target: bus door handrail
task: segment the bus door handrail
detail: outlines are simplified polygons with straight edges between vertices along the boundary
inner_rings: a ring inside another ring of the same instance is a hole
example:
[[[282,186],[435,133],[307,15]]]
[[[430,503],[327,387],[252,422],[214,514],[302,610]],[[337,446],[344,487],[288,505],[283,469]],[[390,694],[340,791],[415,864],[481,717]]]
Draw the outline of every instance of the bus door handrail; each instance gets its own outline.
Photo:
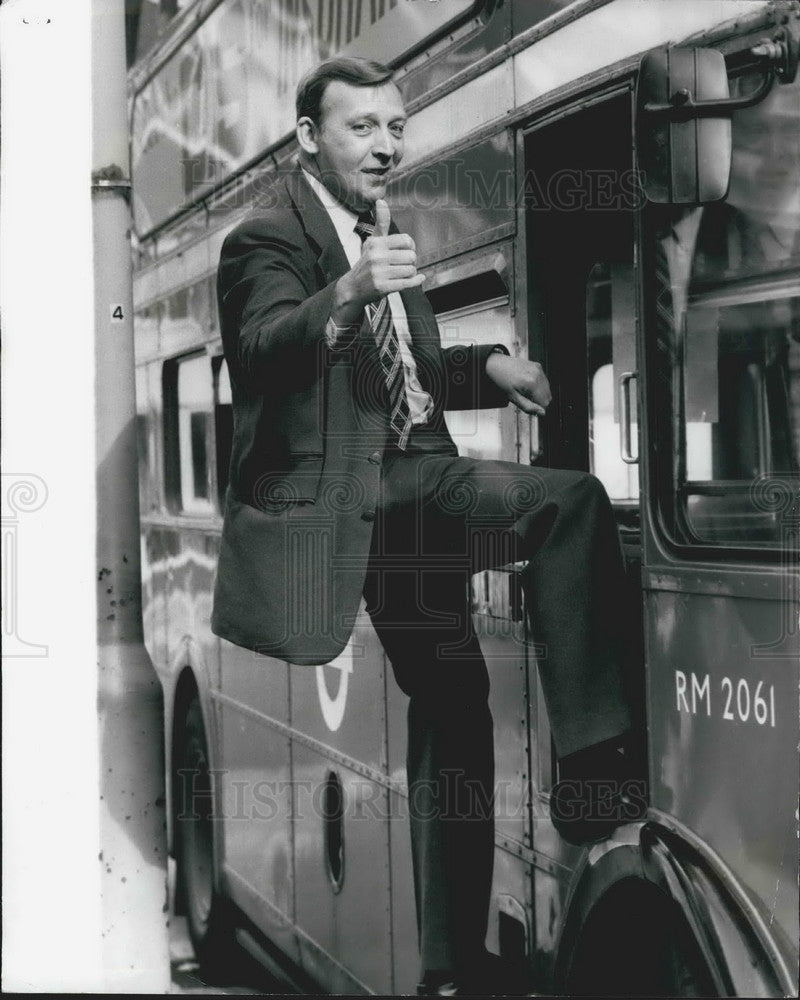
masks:
[[[639,460],[638,454],[633,454],[632,445],[630,384],[634,379],[638,379],[638,372],[634,371],[621,372],[619,379],[620,432],[620,454],[622,461],[628,464],[636,464]]]

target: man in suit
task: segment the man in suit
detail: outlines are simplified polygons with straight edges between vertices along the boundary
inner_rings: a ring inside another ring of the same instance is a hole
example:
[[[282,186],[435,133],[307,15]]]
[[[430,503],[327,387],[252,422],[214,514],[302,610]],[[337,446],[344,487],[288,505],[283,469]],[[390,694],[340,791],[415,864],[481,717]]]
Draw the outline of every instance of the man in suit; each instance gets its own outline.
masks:
[[[422,288],[413,238],[392,226],[384,194],[402,155],[406,117],[401,95],[385,66],[342,57],[322,64],[304,78],[296,96],[299,167],[277,184],[271,206],[250,216],[227,237],[222,251],[218,287],[222,333],[233,389],[234,443],[212,623],[216,633],[240,645],[301,665],[333,660],[349,638],[362,595],[400,686],[409,697],[407,776],[424,993],[489,990],[485,941],[493,860],[493,738],[486,667],[472,624],[468,600],[469,575],[488,566],[528,559],[523,578],[532,628],[547,652],[541,663],[541,679],[566,789],[558,822],[570,840],[595,840],[628,816],[592,813],[582,783],[586,778],[618,778],[630,718],[619,667],[621,628],[615,610],[623,576],[614,517],[602,485],[588,474],[460,458],[443,420],[444,409],[516,405],[527,413],[544,414],[552,396],[540,364],[510,357],[502,345],[442,349],[436,322]]]

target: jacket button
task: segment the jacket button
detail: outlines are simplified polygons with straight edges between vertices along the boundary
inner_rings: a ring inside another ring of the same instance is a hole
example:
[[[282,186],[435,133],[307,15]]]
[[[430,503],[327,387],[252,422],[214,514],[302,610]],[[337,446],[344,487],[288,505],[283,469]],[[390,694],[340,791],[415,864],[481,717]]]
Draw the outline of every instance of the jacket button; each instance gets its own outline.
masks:
[[[380,451],[375,451],[369,456],[368,461],[373,464],[380,464],[382,459],[382,455]]]
[[[367,511],[363,511],[361,515],[361,519],[368,522],[371,522],[375,520],[376,512],[373,510],[369,510]]]

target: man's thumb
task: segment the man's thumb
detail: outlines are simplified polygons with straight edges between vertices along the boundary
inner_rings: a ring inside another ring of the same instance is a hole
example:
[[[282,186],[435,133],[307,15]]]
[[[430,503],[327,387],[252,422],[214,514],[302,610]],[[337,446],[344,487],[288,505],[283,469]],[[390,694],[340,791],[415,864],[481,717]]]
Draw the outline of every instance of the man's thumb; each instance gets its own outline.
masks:
[[[375,236],[384,237],[388,235],[391,218],[389,207],[384,199],[378,199],[375,203]]]

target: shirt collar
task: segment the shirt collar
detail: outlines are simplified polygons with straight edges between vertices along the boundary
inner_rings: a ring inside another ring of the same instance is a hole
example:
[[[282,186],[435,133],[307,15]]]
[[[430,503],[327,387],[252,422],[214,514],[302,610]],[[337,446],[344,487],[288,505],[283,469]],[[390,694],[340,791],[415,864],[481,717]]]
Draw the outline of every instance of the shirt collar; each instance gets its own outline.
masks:
[[[354,235],[354,228],[359,216],[336,199],[321,181],[303,167],[301,167],[303,174],[328,213],[341,242]]]

